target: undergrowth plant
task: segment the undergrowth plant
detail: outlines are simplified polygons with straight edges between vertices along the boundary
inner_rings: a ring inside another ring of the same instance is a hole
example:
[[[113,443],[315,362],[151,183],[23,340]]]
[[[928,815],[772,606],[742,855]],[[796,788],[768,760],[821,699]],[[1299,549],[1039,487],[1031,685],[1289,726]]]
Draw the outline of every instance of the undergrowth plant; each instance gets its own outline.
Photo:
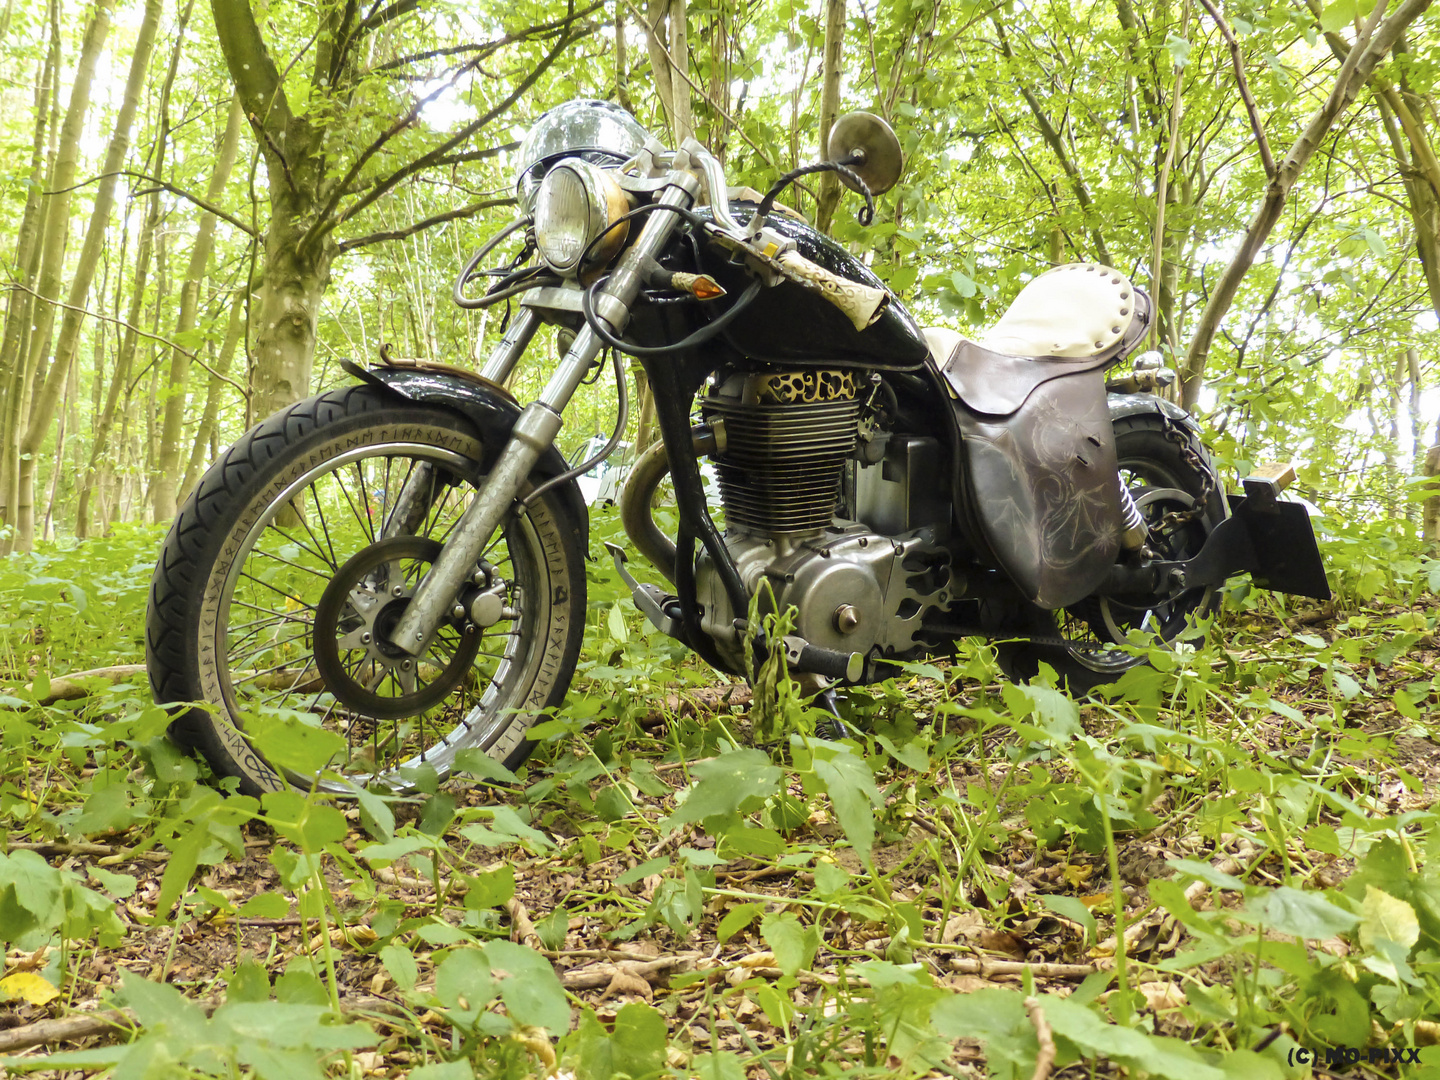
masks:
[[[158,534],[134,528],[107,540],[0,561],[0,833],[0,936],[7,950],[0,991],[23,1022],[76,1005],[126,1007],[130,1029],[91,1048],[8,1056],[6,1069],[112,1069],[115,1075],[336,1076],[649,1078],[970,1075],[1030,1078],[1041,1058],[1184,1080],[1300,1076],[1307,1061],[1408,1061],[1406,1076],[1440,1072],[1419,1053],[1440,1038],[1440,824],[1432,803],[1440,678],[1433,670],[1440,566],[1361,530],[1334,529],[1325,544],[1340,588],[1333,617],[1307,622],[1244,584],[1231,590],[1216,625],[1163,650],[1135,639],[1149,661],[1091,700],[1073,700],[1048,672],[1025,687],[1001,683],[991,650],[980,643],[844,697],[845,739],[785,676],[782,656],[757,657],[754,703],[740,709],[640,614],[599,557],[590,564],[591,614],[579,679],[566,706],[534,726],[537,753],[514,775],[479,753],[461,754],[455,780],[415,774],[419,795],[231,794],[173,747],[140,679],[99,678],[85,697],[51,702],[51,682],[74,671],[140,663],[144,583]],[[291,717],[258,724],[252,734],[266,756],[304,769],[329,760],[327,735]],[[188,941],[228,941],[224,965],[178,975]],[[105,958],[142,954],[154,961],[103,987],[92,976]],[[294,939],[256,954],[245,927],[294,926]],[[581,964],[614,965],[606,992],[570,978]],[[616,528],[601,516],[595,544]]]

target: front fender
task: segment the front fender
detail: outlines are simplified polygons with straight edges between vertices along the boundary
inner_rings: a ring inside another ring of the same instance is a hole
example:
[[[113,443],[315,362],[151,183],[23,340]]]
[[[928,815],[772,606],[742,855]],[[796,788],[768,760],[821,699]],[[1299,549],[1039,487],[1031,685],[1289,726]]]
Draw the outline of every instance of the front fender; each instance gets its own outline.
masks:
[[[342,360],[342,365],[348,373],[403,400],[438,405],[460,414],[472,423],[480,434],[485,457],[480,464],[488,470],[508,440],[521,411],[519,404],[501,387],[487,382],[469,372],[419,368],[364,367]],[[588,511],[577,484],[573,480],[559,486],[553,491],[579,535],[583,550],[588,553]],[[562,473],[570,467],[553,445],[539,458],[534,471],[547,479]]]

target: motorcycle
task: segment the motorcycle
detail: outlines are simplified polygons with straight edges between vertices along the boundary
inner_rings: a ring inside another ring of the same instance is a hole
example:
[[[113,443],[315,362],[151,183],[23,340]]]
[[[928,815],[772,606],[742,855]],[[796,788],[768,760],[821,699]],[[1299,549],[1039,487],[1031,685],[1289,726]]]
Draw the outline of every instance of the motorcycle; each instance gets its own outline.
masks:
[[[1215,605],[1219,585],[1246,571],[1263,588],[1325,599],[1330,593],[1305,507],[1278,497],[1293,470],[1252,475],[1228,498],[1192,417],[1157,392],[1174,376],[1138,352],[1152,320],[1150,297],[1118,271],[1082,262],[1049,269],[1030,280],[995,326],[971,341],[945,329],[923,329],[864,263],[775,201],[800,176],[829,170],[864,200],[863,225],[903,168],[898,140],[883,120],[858,112],[834,123],[826,161],[784,174],[766,194],[729,188],[721,163],[694,139],[668,150],[612,104],[576,100],[543,115],[523,140],[517,186],[521,214],[471,258],[454,285],[455,303],[470,309],[516,300],[518,308],[481,370],[391,357],[347,369],[357,382],[295,404],[251,430],[210,468],[179,512],[156,567],[147,618],[148,671],[156,700],[175,707],[171,737],[250,793],[297,787],[404,789],[487,756],[514,769],[532,748],[526,734],[539,715],[562,704],[578,658],[586,612],[587,509],[576,485],[623,437],[629,407],[621,356],[637,357],[650,383],[661,440],[636,461],[619,500],[624,531],[669,587],[637,582],[620,547],[609,546],[617,569],[647,619],[723,672],[744,673],[748,650],[779,651],[824,703],[838,686],[885,679],[900,661],[947,653],[965,636],[993,640],[1005,674],[1023,680],[1048,663],[1077,693],[1114,680],[1144,658],[1129,642],[1172,642]],[[555,448],[566,406],[608,352],[620,397],[615,434],[600,452],[572,468]],[[504,387],[545,326],[556,328],[560,357],[538,399],[522,405]],[[318,751],[267,760],[250,737],[278,720],[296,725]],[[666,475],[674,485],[679,528],[668,537],[652,518],[652,500]],[[791,611],[790,631],[775,643],[751,619],[753,611]],[[706,504],[701,462],[717,471],[724,531]],[[504,242],[520,250],[495,268],[483,265]]]

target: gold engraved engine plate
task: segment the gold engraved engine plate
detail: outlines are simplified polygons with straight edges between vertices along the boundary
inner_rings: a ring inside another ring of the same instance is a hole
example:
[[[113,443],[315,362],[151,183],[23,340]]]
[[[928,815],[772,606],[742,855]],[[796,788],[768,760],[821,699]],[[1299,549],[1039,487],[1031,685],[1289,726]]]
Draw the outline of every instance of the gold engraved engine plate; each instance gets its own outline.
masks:
[[[837,401],[853,401],[859,396],[860,381],[852,371],[812,369],[799,371],[753,374],[746,378],[741,400],[744,404],[813,404]]]

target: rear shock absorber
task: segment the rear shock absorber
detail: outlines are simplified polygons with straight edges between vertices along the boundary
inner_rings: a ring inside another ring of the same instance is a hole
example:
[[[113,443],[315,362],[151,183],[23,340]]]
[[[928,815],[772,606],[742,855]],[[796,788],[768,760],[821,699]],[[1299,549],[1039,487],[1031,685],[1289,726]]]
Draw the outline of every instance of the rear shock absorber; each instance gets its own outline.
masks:
[[[1122,530],[1121,541],[1124,548],[1130,551],[1137,551],[1143,547],[1148,537],[1148,532],[1144,518],[1128,489],[1122,482],[1120,489],[1120,507],[1122,519]]]

